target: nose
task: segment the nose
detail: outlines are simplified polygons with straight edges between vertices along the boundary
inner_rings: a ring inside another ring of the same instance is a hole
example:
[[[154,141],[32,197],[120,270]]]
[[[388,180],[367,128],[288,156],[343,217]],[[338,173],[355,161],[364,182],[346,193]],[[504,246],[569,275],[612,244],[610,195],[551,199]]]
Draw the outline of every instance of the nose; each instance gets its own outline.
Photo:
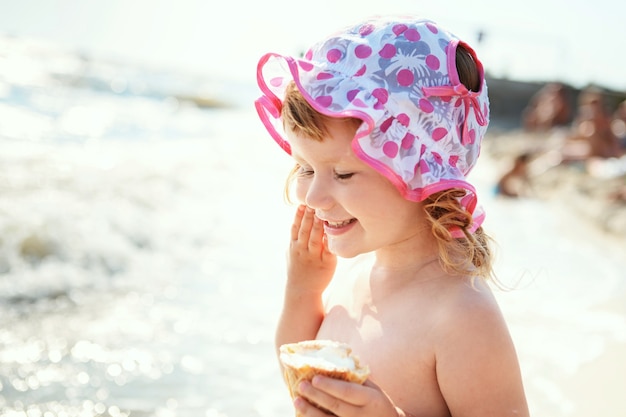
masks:
[[[332,185],[321,176],[315,176],[308,184],[306,188],[305,195],[303,200],[306,205],[314,209],[326,210],[332,206],[334,200],[332,196]]]

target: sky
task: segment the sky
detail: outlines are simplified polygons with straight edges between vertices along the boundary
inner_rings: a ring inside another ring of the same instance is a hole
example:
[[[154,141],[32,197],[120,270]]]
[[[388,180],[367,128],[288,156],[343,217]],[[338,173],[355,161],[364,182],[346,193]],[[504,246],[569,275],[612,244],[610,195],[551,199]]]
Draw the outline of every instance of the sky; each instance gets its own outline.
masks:
[[[430,18],[473,45],[486,68],[492,75],[527,81],[563,81],[579,88],[591,83],[626,92],[626,3],[612,0],[527,0],[512,2],[497,0],[450,0],[443,2],[428,0],[319,0],[311,2],[294,0],[0,0],[0,34],[44,40],[100,57],[122,59],[130,62],[218,77],[227,77],[253,81],[258,58],[267,51],[296,55],[319,39],[346,25],[375,14],[411,13]],[[483,33],[482,41],[478,42],[479,32]]]

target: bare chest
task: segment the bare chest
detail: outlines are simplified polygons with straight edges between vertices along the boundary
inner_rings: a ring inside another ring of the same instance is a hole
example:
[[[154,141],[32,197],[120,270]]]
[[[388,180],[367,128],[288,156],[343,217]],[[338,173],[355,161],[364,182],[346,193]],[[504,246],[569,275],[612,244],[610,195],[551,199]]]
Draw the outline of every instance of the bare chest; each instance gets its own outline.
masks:
[[[431,333],[432,323],[427,310],[428,305],[418,299],[406,300],[401,297],[389,299],[383,302],[372,302],[371,297],[352,294],[337,303],[330,305],[317,337],[321,339],[331,339],[348,343],[363,363],[368,365],[372,371],[371,380],[378,385],[403,409],[417,411],[415,407],[418,403],[420,412],[427,411],[432,415],[447,415],[441,412],[445,407],[436,379],[433,343]]]

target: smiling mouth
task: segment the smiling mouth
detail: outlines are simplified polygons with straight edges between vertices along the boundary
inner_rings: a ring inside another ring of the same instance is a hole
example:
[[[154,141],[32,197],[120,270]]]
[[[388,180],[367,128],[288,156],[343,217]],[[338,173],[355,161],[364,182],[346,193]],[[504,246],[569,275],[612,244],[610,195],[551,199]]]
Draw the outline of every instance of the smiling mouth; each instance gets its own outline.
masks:
[[[325,224],[326,226],[331,228],[338,229],[344,227],[357,221],[355,218],[352,219],[340,222],[334,222],[326,221]]]

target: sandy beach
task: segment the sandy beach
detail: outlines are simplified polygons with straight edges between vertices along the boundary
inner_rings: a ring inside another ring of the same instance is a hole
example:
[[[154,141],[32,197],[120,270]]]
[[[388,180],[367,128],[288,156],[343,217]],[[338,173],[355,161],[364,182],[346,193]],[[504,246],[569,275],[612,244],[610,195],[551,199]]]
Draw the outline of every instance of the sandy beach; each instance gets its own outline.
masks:
[[[517,130],[501,131],[491,134],[485,142],[484,150],[492,159],[497,168],[499,174],[505,172],[513,163],[515,157],[525,152],[533,154],[533,160],[529,166],[530,186],[530,196],[557,205],[564,205],[575,211],[586,221],[591,223],[607,234],[626,239],[626,201],[615,197],[616,193],[626,185],[626,174],[621,173],[626,165],[626,159],[594,160],[571,164],[559,163],[559,151],[562,147],[567,134],[567,129],[556,129],[550,132],[532,133]],[[620,174],[609,171],[620,169]]]
[[[487,202],[497,221],[491,224],[505,260],[501,259],[499,270],[509,278],[517,273],[519,280],[511,292],[497,292],[517,344],[532,416],[566,416],[579,417],[595,415],[626,416],[622,393],[626,384],[626,229],[626,203],[612,199],[613,190],[625,183],[624,176],[606,177],[594,175],[587,164],[567,165],[554,165],[554,151],[558,150],[567,132],[564,128],[538,134],[525,132],[521,129],[508,129],[492,132],[485,142],[484,152],[490,163],[479,175],[494,182],[511,164],[516,155],[528,151],[538,154],[536,164],[531,171],[532,195],[521,198],[494,197]],[[507,212],[511,221],[525,224],[524,234],[510,235],[498,229],[505,226]],[[504,251],[516,245],[514,240],[524,242],[525,252],[514,260]]]

